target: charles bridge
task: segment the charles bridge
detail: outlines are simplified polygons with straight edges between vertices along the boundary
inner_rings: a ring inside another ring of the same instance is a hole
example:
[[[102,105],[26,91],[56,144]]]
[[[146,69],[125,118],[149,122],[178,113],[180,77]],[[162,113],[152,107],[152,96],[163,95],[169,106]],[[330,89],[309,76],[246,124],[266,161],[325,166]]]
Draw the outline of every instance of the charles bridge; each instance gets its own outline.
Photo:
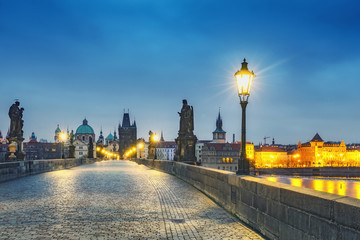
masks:
[[[0,239],[264,239],[359,239],[360,233],[360,205],[357,199],[271,182],[255,177],[238,175],[230,172],[185,164],[180,162],[142,159],[130,161],[123,160],[101,161],[94,159],[79,160],[73,159],[59,159],[10,162],[0,164]]]

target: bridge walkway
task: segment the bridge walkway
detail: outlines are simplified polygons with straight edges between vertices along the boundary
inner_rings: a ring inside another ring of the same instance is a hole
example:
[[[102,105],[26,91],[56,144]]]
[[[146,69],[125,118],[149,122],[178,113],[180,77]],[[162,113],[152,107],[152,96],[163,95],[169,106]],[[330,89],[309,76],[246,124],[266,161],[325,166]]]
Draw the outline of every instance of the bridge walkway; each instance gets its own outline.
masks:
[[[0,184],[0,239],[263,239],[259,235],[245,226],[237,219],[229,214],[198,190],[174,176],[147,168],[128,161],[106,161],[65,170],[50,172],[6,182]]]

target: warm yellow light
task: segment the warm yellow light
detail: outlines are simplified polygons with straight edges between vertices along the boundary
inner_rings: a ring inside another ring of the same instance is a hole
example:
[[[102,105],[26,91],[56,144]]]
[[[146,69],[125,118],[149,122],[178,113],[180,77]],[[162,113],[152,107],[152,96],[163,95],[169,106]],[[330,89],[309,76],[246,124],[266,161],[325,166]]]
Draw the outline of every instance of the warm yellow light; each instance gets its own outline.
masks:
[[[273,177],[267,177],[266,180],[273,182],[277,182],[277,178]]]
[[[64,141],[67,139],[67,134],[63,132],[60,134],[60,139]]]
[[[105,153],[105,150],[104,149],[100,152]]]
[[[250,72],[247,67],[247,63],[245,58],[242,64],[242,68],[238,71],[235,74],[236,81],[237,85],[238,91],[239,96],[248,96],[250,95],[250,91],[253,78],[255,76],[254,72]]]
[[[155,134],[153,136],[153,141],[155,141],[155,142],[159,141],[159,137]]]
[[[131,150],[136,151],[136,148],[135,147]]]
[[[291,185],[295,186],[300,187],[302,186],[302,182],[303,180],[299,178],[292,178],[290,179]]]
[[[141,143],[140,143],[137,145],[139,149],[141,149],[145,146]]]
[[[96,150],[99,151],[100,151],[100,147],[97,147]]]

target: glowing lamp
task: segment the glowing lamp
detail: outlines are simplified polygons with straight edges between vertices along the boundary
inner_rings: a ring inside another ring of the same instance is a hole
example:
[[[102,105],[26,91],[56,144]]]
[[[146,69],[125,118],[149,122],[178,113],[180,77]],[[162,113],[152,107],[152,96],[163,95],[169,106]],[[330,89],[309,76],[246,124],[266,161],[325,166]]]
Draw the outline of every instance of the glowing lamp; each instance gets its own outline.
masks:
[[[155,142],[159,141],[159,137],[155,134],[153,135],[153,139]]]
[[[60,134],[60,137],[63,142],[64,141],[67,139],[67,134],[63,132]]]
[[[241,69],[235,73],[236,82],[239,96],[241,101],[247,101],[250,94],[250,91],[252,83],[253,77],[255,77],[255,75],[253,71],[250,72],[248,69],[246,59],[244,58]]]

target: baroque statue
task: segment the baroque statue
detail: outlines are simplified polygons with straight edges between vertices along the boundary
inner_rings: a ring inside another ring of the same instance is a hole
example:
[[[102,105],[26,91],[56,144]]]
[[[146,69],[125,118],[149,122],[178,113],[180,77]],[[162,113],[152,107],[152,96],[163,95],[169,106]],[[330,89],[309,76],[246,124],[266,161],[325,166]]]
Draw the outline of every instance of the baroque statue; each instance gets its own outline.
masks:
[[[17,101],[13,104],[12,104],[9,110],[10,124],[10,138],[23,138],[23,130],[22,130],[24,122],[22,118],[23,116],[23,114],[24,108],[19,108],[20,103],[21,102]]]
[[[180,127],[179,134],[193,134],[194,127],[193,114],[193,107],[188,105],[187,102],[188,101],[184,99],[183,101],[183,105],[180,113],[179,111],[178,113],[180,117]]]
[[[196,161],[195,152],[195,146],[197,139],[193,132],[194,130],[194,116],[193,107],[188,105],[187,101],[188,100],[184,99],[182,109],[178,113],[180,117],[180,128],[178,134],[178,138],[175,139],[177,146],[175,152],[174,160],[194,165],[199,165],[200,163]]]
[[[9,150],[5,155],[6,160],[8,161],[25,160],[25,154],[23,151],[23,128],[24,124],[23,117],[24,108],[20,108],[20,102],[16,100],[14,104],[13,103],[9,109],[9,113],[8,114],[10,119],[9,140],[11,146],[12,146]]]

